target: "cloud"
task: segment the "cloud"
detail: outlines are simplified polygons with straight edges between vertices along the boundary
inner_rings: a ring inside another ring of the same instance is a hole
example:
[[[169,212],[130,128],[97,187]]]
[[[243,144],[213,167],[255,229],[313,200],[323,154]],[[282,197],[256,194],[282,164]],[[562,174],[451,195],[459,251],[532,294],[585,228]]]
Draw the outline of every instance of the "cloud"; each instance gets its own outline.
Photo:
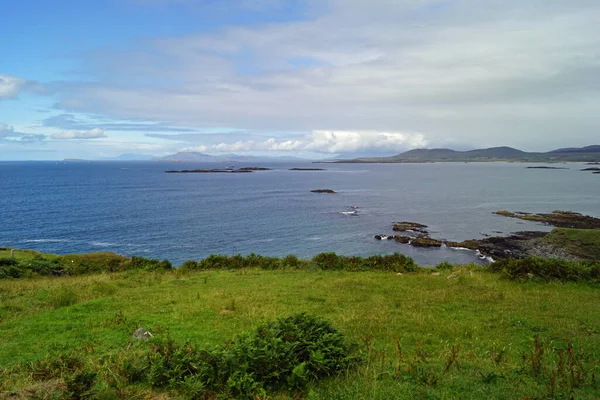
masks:
[[[42,120],[42,126],[49,127],[60,128],[68,130],[90,130],[96,128],[115,131],[135,131],[158,132],[194,132],[194,129],[170,126],[164,123],[148,122],[107,122],[101,118],[96,118],[90,121],[83,121],[72,114],[58,114]]]
[[[25,135],[21,136],[21,141],[26,142],[41,142],[45,140],[46,139],[46,135],[40,134],[23,134]]]
[[[130,49],[108,49],[86,54],[83,71],[95,77],[97,82],[65,86],[58,105],[66,110],[101,114],[115,118],[168,122],[175,126],[232,128],[265,132],[282,131],[313,132],[311,139],[266,142],[258,140],[223,141],[221,149],[236,147],[292,148],[320,142],[325,150],[376,146],[369,137],[396,146],[397,135],[368,134],[364,132],[417,132],[431,144],[468,143],[478,146],[507,144],[537,150],[565,145],[583,145],[595,142],[600,125],[596,110],[600,100],[600,43],[600,3],[594,0],[559,1],[475,0],[407,0],[403,1],[373,0],[366,6],[363,0],[331,0],[316,18],[283,23],[258,24],[251,27],[230,26],[211,32],[147,40]],[[316,132],[335,132],[335,140],[328,134]]]
[[[39,93],[43,93],[44,89],[41,85],[35,82],[26,80],[22,78],[10,75],[0,74],[0,100],[13,99],[17,98],[20,93],[24,91]]]
[[[15,131],[14,127],[0,122],[0,142],[9,143],[16,143],[20,144],[36,142],[41,142],[45,140],[46,136],[42,134],[37,134],[17,132]]]
[[[408,148],[425,146],[427,142],[422,134],[414,133],[386,132],[364,131],[360,132],[354,131],[315,131],[307,135],[296,135],[285,138],[267,138],[261,141],[251,140],[243,140],[227,143],[223,142],[215,145],[202,145],[185,148],[184,151],[210,152],[224,153],[237,152],[274,151],[279,152],[309,152],[333,154],[338,153],[350,153],[360,151],[386,151],[391,152],[404,150]]]
[[[89,139],[106,138],[105,130],[97,128],[86,131],[80,131],[72,130],[64,131],[51,135],[51,139]]]
[[[5,99],[12,99],[17,97],[22,88],[26,85],[27,81],[21,78],[9,75],[0,75],[0,100]]]
[[[15,132],[14,131],[14,127],[3,123],[0,123],[0,138],[12,136],[16,136]]]

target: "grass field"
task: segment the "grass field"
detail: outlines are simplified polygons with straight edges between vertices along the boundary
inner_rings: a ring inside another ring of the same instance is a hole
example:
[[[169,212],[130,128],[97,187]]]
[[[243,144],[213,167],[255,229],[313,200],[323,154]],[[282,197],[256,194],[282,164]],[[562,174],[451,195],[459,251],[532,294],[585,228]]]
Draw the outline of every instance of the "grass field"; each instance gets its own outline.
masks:
[[[513,283],[479,268],[455,267],[453,271],[407,273],[289,270],[187,271],[151,272],[131,271],[75,277],[41,278],[0,281],[0,398],[50,398],[54,382],[38,382],[27,369],[29,363],[75,350],[104,381],[110,381],[112,359],[149,347],[152,341],[141,342],[130,339],[134,330],[141,326],[153,333],[156,338],[170,337],[179,342],[189,341],[202,347],[223,344],[239,333],[253,329],[262,321],[303,311],[326,319],[351,339],[360,344],[365,361],[358,369],[345,372],[339,377],[317,382],[304,394],[311,399],[493,399],[598,398],[600,391],[600,307],[600,289],[590,283]],[[128,385],[113,379],[113,384],[99,384],[94,398],[186,398],[181,392],[165,392],[142,385]],[[293,397],[288,393],[273,393],[274,398]]]
[[[569,253],[585,259],[596,260],[600,259],[600,229],[582,229],[556,228],[542,239],[559,247],[564,249]]]

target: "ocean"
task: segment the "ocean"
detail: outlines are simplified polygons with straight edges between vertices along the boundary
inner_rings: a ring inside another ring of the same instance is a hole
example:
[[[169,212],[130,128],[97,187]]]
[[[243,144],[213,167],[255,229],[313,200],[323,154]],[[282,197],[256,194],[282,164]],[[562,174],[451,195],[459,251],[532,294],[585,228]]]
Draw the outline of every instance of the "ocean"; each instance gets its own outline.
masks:
[[[431,236],[438,239],[461,240],[528,230],[550,230],[548,226],[492,215],[497,210],[548,212],[556,209],[569,210],[600,217],[600,175],[580,171],[584,164],[564,164],[565,170],[527,169],[530,164],[514,163],[342,164],[278,163],[257,164],[274,170],[239,174],[166,174],[167,169],[222,168],[232,164],[136,162],[0,162],[0,246],[32,249],[60,254],[105,251],[169,260],[177,266],[187,259],[197,260],[212,254],[258,254],[272,256],[296,255],[307,259],[321,252],[366,256],[399,252],[411,257],[421,265],[433,265],[445,261],[456,263],[481,262],[475,252],[448,248],[418,249],[391,241],[376,241],[375,234],[392,234],[391,225],[397,221],[413,221],[428,225]],[[316,194],[311,189],[333,188],[338,194]],[[322,168],[326,171],[289,171],[291,167]],[[252,165],[236,163],[236,167]]]

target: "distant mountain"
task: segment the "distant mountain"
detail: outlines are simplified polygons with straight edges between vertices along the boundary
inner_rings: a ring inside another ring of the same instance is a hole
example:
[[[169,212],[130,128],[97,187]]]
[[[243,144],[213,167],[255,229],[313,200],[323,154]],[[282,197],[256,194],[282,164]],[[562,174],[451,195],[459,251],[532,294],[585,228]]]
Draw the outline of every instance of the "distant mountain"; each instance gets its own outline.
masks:
[[[504,146],[466,151],[458,151],[444,148],[434,149],[415,149],[390,157],[382,157],[360,158],[337,161],[340,162],[367,163],[399,163],[422,162],[449,162],[488,161],[519,161],[542,162],[563,162],[570,161],[574,162],[579,161],[583,162],[600,161],[600,145],[593,145],[580,148],[569,148],[559,149],[548,152],[526,152],[513,148]]]
[[[600,151],[600,145],[590,145],[592,146],[588,146],[580,148],[567,148],[559,149],[549,152],[550,153],[556,153],[560,154],[571,153],[571,154],[578,153],[576,154],[585,153],[599,153]]]
[[[198,152],[179,152],[174,154],[161,157],[155,157],[154,160],[161,161],[197,162],[241,162],[264,161],[270,161],[274,162],[279,161],[307,161],[304,159],[287,156],[278,157],[260,156],[255,156],[232,154],[224,154],[216,156]]]
[[[151,160],[154,158],[151,156],[141,154],[131,153],[125,153],[113,158],[106,158],[102,160],[126,161],[144,161]]]

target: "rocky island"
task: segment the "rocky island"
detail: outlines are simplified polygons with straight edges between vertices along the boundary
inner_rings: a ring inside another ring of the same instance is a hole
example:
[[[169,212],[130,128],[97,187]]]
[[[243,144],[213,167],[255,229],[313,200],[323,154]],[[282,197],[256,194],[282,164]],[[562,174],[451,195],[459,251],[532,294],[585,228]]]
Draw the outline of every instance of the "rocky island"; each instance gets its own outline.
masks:
[[[297,168],[292,168],[288,169],[291,171],[324,171],[327,169],[319,168],[299,168],[295,167]]]
[[[216,169],[204,169],[182,170],[166,170],[165,173],[250,173],[256,171],[264,171],[271,170],[271,168],[261,167],[242,167],[236,169],[232,168]]]
[[[334,194],[338,193],[331,189],[315,189],[310,191],[313,193],[322,193],[330,194]]]
[[[548,169],[553,170],[568,169],[570,168],[562,167],[542,166],[528,166],[527,169]]]

